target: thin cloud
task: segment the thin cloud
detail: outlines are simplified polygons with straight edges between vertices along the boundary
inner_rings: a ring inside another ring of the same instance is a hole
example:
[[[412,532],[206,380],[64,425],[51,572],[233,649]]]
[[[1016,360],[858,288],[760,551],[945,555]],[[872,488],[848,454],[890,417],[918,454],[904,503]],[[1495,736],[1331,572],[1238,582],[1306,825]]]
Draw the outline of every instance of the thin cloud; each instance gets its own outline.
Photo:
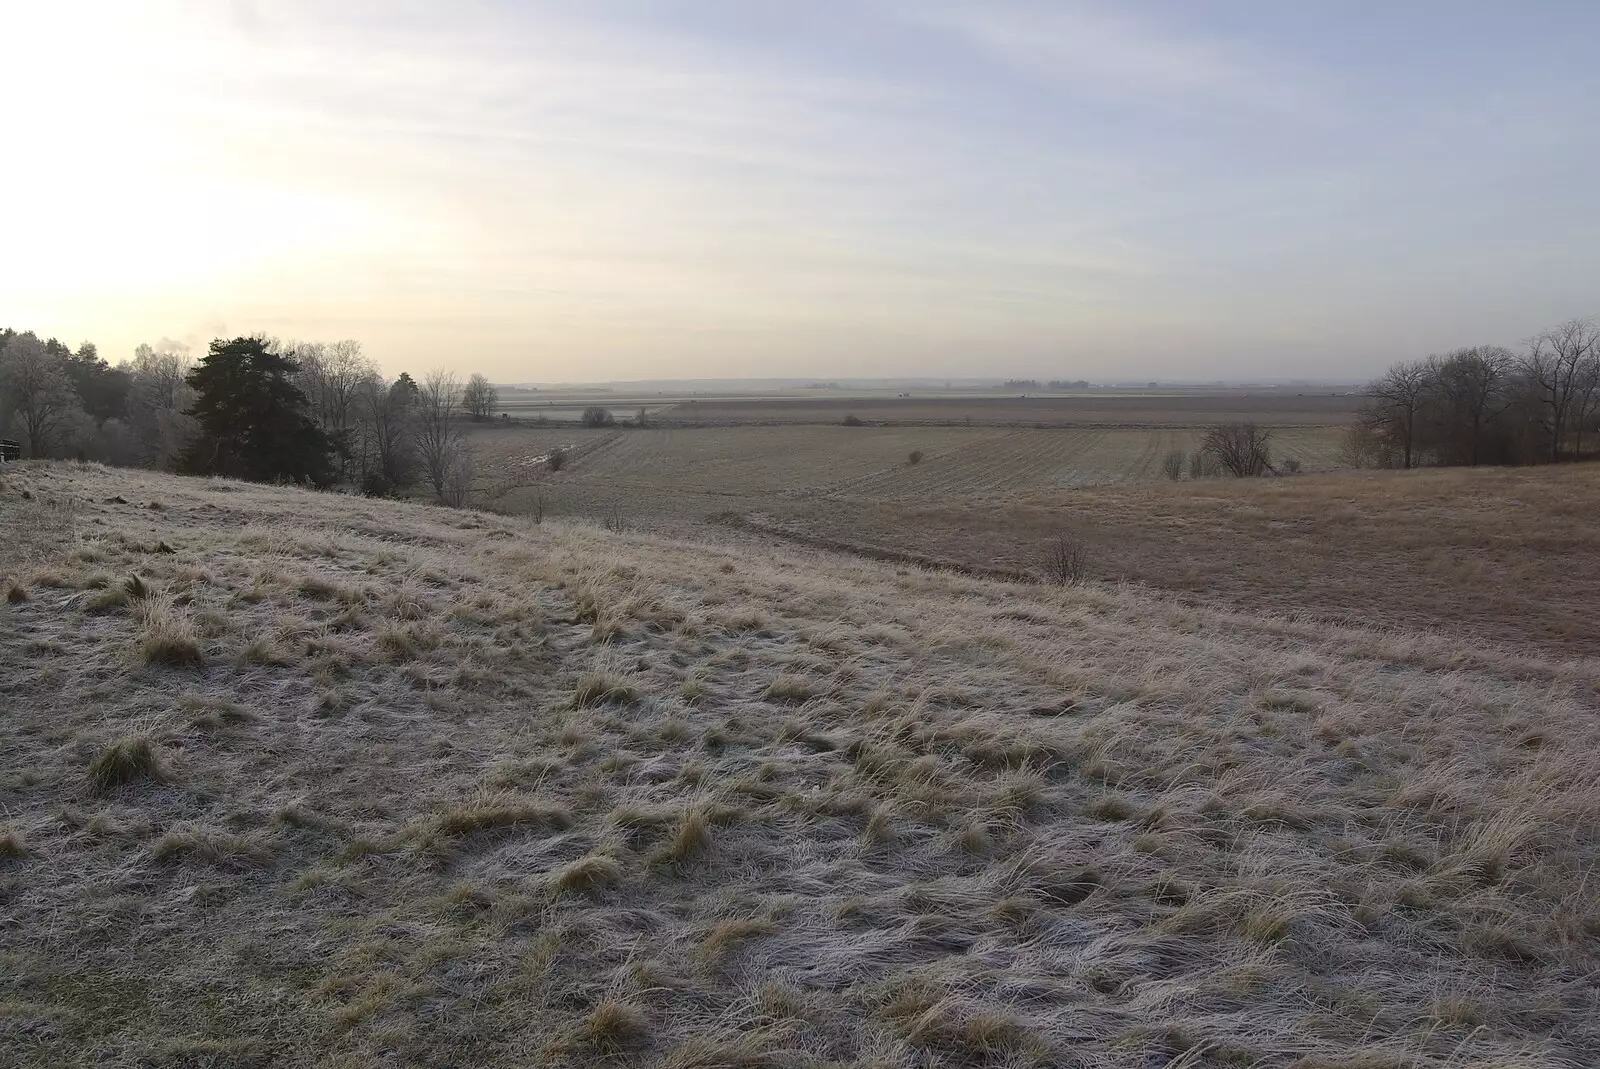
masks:
[[[1034,80],[1087,97],[1127,99],[1182,110],[1220,107],[1303,117],[1332,115],[1331,108],[1286,63],[1255,53],[1239,43],[1190,33],[1151,20],[1130,17],[1123,8],[1010,0],[971,4],[961,0],[891,1],[891,9],[907,21],[946,34],[1003,67]]]

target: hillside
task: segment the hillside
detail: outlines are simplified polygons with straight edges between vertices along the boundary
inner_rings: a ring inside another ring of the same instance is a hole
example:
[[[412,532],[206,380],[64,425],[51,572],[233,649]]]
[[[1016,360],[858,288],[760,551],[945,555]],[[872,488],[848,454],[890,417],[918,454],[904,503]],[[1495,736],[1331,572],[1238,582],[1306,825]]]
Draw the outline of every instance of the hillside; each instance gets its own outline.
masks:
[[[1171,602],[1115,584],[1064,590],[913,570],[795,549],[714,547],[402,504],[76,465],[6,469],[0,494],[0,716],[0,1064],[155,1066],[374,1065],[995,1066],[1511,1069],[1592,1065],[1600,1048],[1600,787],[1599,661],[1429,635],[1344,629]]]

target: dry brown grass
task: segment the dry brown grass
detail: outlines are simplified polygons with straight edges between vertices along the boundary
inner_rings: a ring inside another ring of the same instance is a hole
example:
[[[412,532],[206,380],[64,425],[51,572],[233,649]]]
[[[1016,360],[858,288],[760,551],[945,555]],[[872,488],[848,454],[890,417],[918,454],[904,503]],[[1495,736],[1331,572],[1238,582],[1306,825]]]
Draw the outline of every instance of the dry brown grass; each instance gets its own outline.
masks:
[[[111,742],[97,753],[88,768],[89,783],[93,790],[103,793],[141,781],[165,781],[168,777],[168,772],[150,735],[138,733]]]
[[[840,497],[819,505],[771,507],[769,524],[841,547],[874,547],[956,565],[1038,572],[1038,557],[1068,516],[1099,579],[1128,580],[1254,612],[1306,614],[1361,626],[1441,630],[1503,644],[1525,644],[1563,652],[1600,653],[1590,606],[1600,601],[1600,527],[1592,521],[1600,504],[1600,464],[1518,469],[1469,469],[1332,473],[1277,479],[1219,479],[1137,486],[1085,487],[1061,494],[978,493],[949,500],[899,504]]]
[[[1,515],[21,488],[67,503],[78,533],[24,569],[33,598],[0,608],[4,741],[0,745],[0,1060],[21,1065],[381,1064],[743,1066],[1400,1067],[1407,1069],[1568,1069],[1600,1050],[1600,916],[1593,875],[1600,860],[1600,661],[1438,635],[1344,627],[1178,602],[1135,589],[1007,584],[794,550],[704,546],[390,503],[64,465],[25,468],[0,496]],[[205,659],[184,672],[138,656],[151,606],[188,626]],[[87,594],[136,573],[158,593],[120,611],[90,613]]]

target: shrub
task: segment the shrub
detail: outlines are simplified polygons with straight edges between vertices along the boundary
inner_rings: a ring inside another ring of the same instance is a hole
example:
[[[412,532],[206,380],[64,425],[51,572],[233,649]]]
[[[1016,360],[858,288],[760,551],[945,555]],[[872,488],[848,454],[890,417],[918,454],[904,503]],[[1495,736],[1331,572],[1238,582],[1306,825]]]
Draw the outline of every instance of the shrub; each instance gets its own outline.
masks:
[[[914,450],[909,453],[908,461],[910,465],[918,465],[923,459],[925,454],[920,450]]]
[[[1281,463],[1283,470],[1290,474],[1299,474],[1302,470],[1302,462],[1297,458],[1285,458]]]
[[[1162,460],[1162,472],[1169,480],[1176,481],[1181,478],[1184,468],[1186,453],[1179,448],[1168,452]]]
[[[842,425],[852,427],[857,427],[864,426],[863,420],[853,414],[847,414],[842,421]]]
[[[363,494],[368,497],[381,498],[389,497],[397,487],[380,471],[371,471],[362,476],[360,487]]]
[[[580,424],[586,427],[610,427],[615,425],[615,417],[609,409],[599,406],[590,406],[585,408],[580,417]]]
[[[564,447],[556,446],[547,456],[545,461],[547,470],[554,472],[561,471],[567,464],[569,457],[567,451]]]
[[[451,458],[445,474],[445,478],[439,490],[440,502],[448,507],[459,508],[465,507],[470,495],[472,482],[475,474],[475,463],[472,454],[464,449]]]
[[[1270,452],[1271,432],[1249,423],[1217,424],[1208,429],[1202,440],[1202,451],[1216,462],[1223,470],[1236,477],[1251,477],[1263,475],[1271,469]]]
[[[1043,564],[1047,581],[1060,586],[1073,586],[1081,584],[1087,577],[1087,558],[1083,547],[1066,532],[1060,532],[1046,547]]]

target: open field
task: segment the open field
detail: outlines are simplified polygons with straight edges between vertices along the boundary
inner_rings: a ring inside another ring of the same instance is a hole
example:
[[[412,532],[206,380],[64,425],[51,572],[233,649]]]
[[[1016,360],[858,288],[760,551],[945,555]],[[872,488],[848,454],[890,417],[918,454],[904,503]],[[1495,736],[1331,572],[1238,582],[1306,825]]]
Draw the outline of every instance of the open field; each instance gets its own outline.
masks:
[[[836,498],[822,504],[776,502],[751,518],[764,529],[782,531],[841,548],[903,554],[980,569],[1037,573],[1050,541],[1063,531],[1085,548],[1092,575],[1220,601],[1243,610],[1302,614],[1373,627],[1435,630],[1467,640],[1532,645],[1590,655],[1600,652],[1594,608],[1600,601],[1600,464],[1538,468],[1346,472],[1284,479],[1220,479],[1079,488],[1068,492],[980,493],[942,500]]]
[[[1226,421],[1251,421],[1270,426],[1309,426],[1350,423],[1361,400],[1355,392],[1285,388],[1257,391],[1099,391],[1094,393],[963,396],[881,396],[791,398],[779,400],[687,400],[661,410],[652,418],[689,423],[839,423],[850,415],[868,423],[1038,426],[1188,427]]]
[[[1160,466],[1168,451],[1198,448],[1199,428],[893,426],[678,427],[600,430],[519,426],[480,428],[473,437],[481,472],[476,499],[497,511],[624,523],[629,527],[701,539],[774,536],[826,548],[1004,575],[1037,574],[1046,546],[1062,531],[1084,546],[1094,574],[1254,611],[1297,613],[1366,626],[1439,629],[1486,640],[1592,653],[1600,649],[1589,606],[1600,601],[1600,536],[1591,519],[1600,511],[1600,466],[1389,472],[1341,471],[1342,427],[1283,427],[1274,431],[1274,456],[1298,460],[1305,474],[1291,478],[1166,480]],[[557,444],[569,448],[572,460],[561,472],[545,472],[542,458]]]
[[[576,421],[586,406],[608,407],[618,419],[632,419],[642,407],[652,422],[686,425],[838,424],[851,415],[866,423],[978,426],[1186,427],[1226,421],[1250,421],[1273,426],[1317,426],[1349,423],[1361,401],[1355,388],[1262,387],[1253,389],[1101,389],[1071,392],[921,391],[906,394],[889,391],[792,391],[775,394],[715,394],[704,396],[567,391],[534,394],[521,392],[503,394],[501,409],[518,420]]]
[[[543,494],[548,514],[597,517],[617,507],[639,525],[696,523],[722,511],[755,509],[775,500],[843,497],[936,504],[964,495],[1042,491],[1083,486],[1159,481],[1161,460],[1170,449],[1194,450],[1202,433],[1196,428],[1061,428],[878,426],[661,427],[605,430],[512,425],[476,428],[471,439],[478,461],[480,498],[500,511],[526,511],[530,497]],[[1299,459],[1308,471],[1336,468],[1342,439],[1338,427],[1307,427],[1276,431],[1280,455]],[[570,450],[572,462],[561,472],[545,473],[542,459],[557,445]],[[913,450],[922,454],[919,464],[908,463]]]
[[[1298,1069],[1562,1069],[1593,1064],[1600,1047],[1600,789],[1600,661],[1416,633],[1383,633],[1178,603],[1114,584],[1059,589],[922,571],[778,545],[714,547],[507,517],[74,465],[7,469],[0,515],[47,518],[55,534],[7,561],[0,615],[0,1059],[21,1066],[633,1065],[671,1067],[1278,1067]]]

